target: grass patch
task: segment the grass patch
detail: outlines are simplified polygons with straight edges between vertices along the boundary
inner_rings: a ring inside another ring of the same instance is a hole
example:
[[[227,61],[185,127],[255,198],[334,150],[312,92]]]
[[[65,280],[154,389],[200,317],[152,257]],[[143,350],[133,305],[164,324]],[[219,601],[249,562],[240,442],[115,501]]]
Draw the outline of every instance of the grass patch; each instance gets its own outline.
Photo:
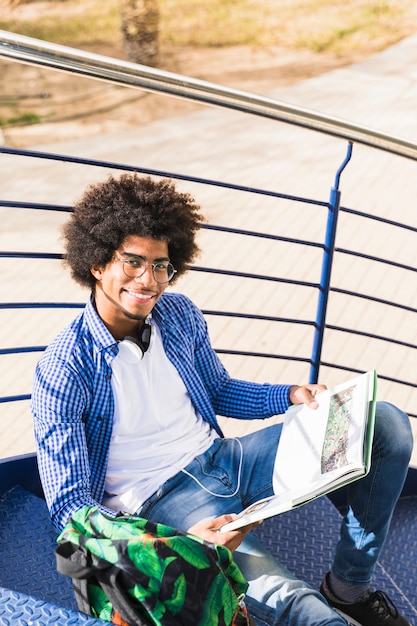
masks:
[[[25,18],[24,11],[21,18],[15,17],[5,20],[0,18],[0,29],[47,41],[79,48],[87,48],[106,43],[114,44],[120,41],[120,23],[118,3],[113,0],[106,0],[106,2],[85,2],[85,8],[79,0],[68,1],[64,3],[51,2],[51,5],[60,5],[45,13],[35,18]]]
[[[407,27],[407,22],[405,9],[393,2],[348,2],[343,6],[333,7],[323,19],[317,20],[313,13],[309,19],[311,26],[310,34],[301,33],[297,42],[300,46],[309,48],[317,52],[327,52],[342,53],[348,50],[355,50],[359,51],[368,48],[372,53],[394,43],[408,34],[415,31],[414,20]]]
[[[230,45],[277,46],[288,48],[305,48],[318,52],[325,51],[339,53],[352,49],[360,51],[365,48],[374,51],[393,43],[417,30],[417,13],[415,0],[391,0],[383,2],[372,0],[286,0],[236,0],[160,0],[162,40],[181,46],[226,46]]]
[[[160,39],[162,44],[166,43],[178,46],[224,46],[247,45],[264,47],[271,46],[281,46],[287,48],[305,48],[319,52],[328,51],[338,53],[366,48],[368,52],[375,51],[417,31],[417,3],[413,0],[331,0],[254,0],[159,0],[160,16]],[[121,40],[119,11],[121,0],[65,0],[50,0],[48,8],[43,14],[29,17],[24,6],[9,12],[10,19],[0,19],[0,28],[45,40],[81,48],[89,48],[107,43],[120,44]],[[35,3],[27,3],[28,8]]]
[[[24,113],[5,119],[7,118],[0,117],[0,127],[17,126],[24,126],[37,124],[41,122],[40,116],[34,113],[28,112]]]

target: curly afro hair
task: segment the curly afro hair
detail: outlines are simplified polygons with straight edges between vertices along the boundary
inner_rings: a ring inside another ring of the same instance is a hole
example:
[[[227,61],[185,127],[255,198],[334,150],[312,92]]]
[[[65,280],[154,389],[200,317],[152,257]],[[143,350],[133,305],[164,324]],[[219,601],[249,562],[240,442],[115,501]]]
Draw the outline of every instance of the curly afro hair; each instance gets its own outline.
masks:
[[[190,264],[200,251],[194,239],[204,217],[200,213],[200,208],[189,194],[178,192],[172,182],[168,180],[155,181],[148,177],[140,177],[136,174],[126,174],[117,179],[112,176],[103,182],[89,186],[82,197],[75,205],[70,220],[63,226],[63,237],[66,250],[66,264],[70,267],[73,278],[83,286],[94,289],[95,280],[90,270],[93,265],[104,266],[111,261],[115,250],[119,248],[126,237],[132,235],[159,240],[167,242],[170,259],[177,271],[171,284],[188,269]]]

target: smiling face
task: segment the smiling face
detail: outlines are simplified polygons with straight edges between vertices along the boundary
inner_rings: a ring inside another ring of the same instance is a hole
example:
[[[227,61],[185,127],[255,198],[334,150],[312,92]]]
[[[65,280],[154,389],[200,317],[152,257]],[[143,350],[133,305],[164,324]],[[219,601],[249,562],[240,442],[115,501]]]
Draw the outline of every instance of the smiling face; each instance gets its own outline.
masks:
[[[160,263],[165,263],[169,261],[168,246],[166,242],[149,238],[145,238],[135,235],[130,235],[125,238],[120,247],[116,250],[112,261],[104,266],[92,266],[91,271],[96,280],[95,289],[95,303],[97,311],[107,328],[116,339],[120,339],[127,335],[137,336],[138,331],[158,300],[164,292],[169,283],[158,283],[154,278],[151,264]],[[147,262],[146,270],[140,277],[132,278],[126,275],[122,261],[135,259],[139,257]]]

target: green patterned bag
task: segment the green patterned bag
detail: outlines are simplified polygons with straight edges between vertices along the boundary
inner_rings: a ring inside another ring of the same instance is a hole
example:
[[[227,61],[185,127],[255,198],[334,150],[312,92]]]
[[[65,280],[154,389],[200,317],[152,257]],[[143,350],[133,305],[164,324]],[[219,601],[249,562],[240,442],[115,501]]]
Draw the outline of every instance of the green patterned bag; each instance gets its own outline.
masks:
[[[241,626],[253,623],[247,613],[243,600],[248,585],[228,549],[166,526],[132,516],[111,517],[101,513],[97,507],[85,507],[75,513],[59,537],[56,553],[58,571],[72,578],[79,609],[88,614],[121,626],[145,625],[164,626]]]

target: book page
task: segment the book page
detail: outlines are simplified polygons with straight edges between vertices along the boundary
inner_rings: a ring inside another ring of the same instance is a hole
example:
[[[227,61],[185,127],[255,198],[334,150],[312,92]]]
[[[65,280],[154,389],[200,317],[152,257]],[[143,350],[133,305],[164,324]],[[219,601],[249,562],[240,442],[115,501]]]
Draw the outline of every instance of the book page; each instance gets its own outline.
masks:
[[[320,406],[316,409],[311,409],[304,405],[293,406],[287,411],[281,437],[276,456],[273,479],[273,486],[275,494],[290,492],[308,491],[308,484],[315,485],[326,484],[350,470],[362,470],[364,466],[364,437],[366,428],[369,399],[368,381],[367,377],[361,376],[333,390],[326,391],[315,396]]]
[[[307,502],[315,497],[325,494],[364,475],[369,471],[373,433],[376,389],[376,371],[371,371],[330,390],[317,394],[316,399],[320,406],[316,409],[310,409],[304,405],[291,406],[285,414],[284,424],[276,455],[273,476],[274,495],[257,502],[240,513],[235,520],[225,525],[221,530],[225,532],[282,513]]]

